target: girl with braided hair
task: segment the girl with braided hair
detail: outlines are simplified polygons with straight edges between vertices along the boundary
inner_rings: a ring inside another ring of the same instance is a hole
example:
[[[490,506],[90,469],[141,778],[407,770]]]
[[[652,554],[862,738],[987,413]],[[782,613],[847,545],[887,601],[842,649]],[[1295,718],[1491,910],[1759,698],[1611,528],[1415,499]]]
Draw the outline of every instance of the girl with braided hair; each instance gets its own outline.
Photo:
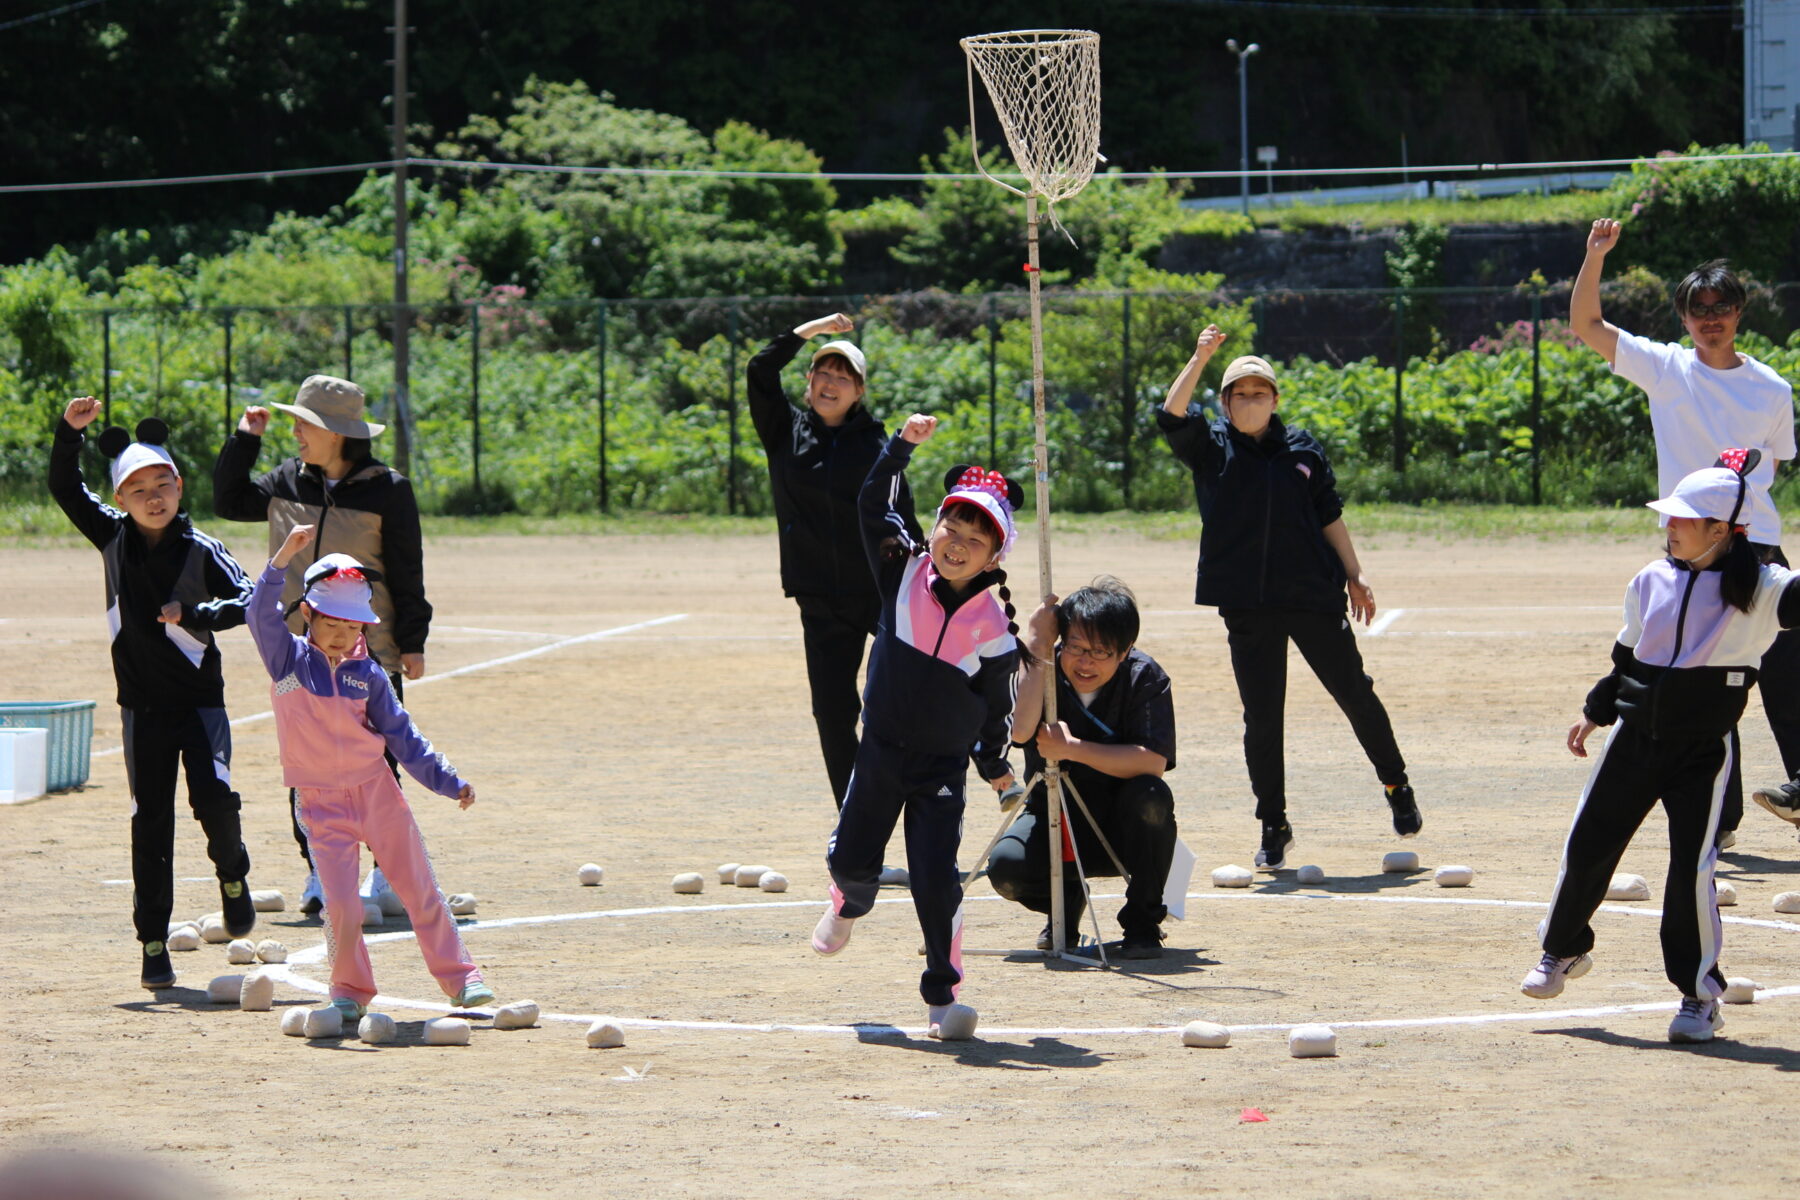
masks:
[[[955,1001],[961,982],[962,885],[957,864],[968,762],[999,793],[1014,783],[1006,758],[1016,686],[1018,630],[1001,562],[1015,540],[1013,512],[1023,500],[1019,485],[990,470],[958,465],[945,477],[946,495],[923,547],[907,532],[905,516],[897,507],[903,472],[915,447],[933,435],[938,419],[914,413],[879,456],[859,495],[863,539],[881,598],[880,620],[870,659],[864,699],[862,740],[827,858],[833,881],[830,905],[813,933],[812,946],[820,955],[836,955],[848,942],[855,921],[873,908],[886,843],[903,814],[913,901],[924,938],[926,966],[920,981],[931,1037],[965,1039],[974,1033],[976,1013]]]

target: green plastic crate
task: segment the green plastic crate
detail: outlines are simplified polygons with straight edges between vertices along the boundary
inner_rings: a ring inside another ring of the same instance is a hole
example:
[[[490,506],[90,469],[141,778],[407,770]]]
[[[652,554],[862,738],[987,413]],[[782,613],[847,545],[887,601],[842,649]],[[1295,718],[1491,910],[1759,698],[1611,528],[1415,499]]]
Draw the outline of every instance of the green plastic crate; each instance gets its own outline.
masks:
[[[0,703],[0,727],[45,728],[48,732],[47,788],[52,792],[84,786],[89,776],[95,700],[46,703],[18,702]]]

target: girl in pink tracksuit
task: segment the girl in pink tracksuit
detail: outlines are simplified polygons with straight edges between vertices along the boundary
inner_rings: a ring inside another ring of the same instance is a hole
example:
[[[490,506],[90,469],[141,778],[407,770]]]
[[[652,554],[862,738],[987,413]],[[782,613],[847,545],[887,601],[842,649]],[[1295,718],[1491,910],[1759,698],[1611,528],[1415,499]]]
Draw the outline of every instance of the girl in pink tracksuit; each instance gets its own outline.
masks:
[[[325,899],[324,919],[331,966],[331,1002],[348,1018],[359,1018],[377,991],[362,933],[363,903],[358,891],[359,844],[368,844],[405,907],[427,966],[459,1008],[490,1003],[495,997],[468,955],[436,882],[420,831],[382,752],[386,749],[421,784],[468,807],[476,793],[418,731],[395,696],[383,668],[367,655],[362,626],[379,622],[369,605],[371,571],[343,553],[323,556],[307,570],[302,605],[308,636],[294,636],[285,625],[281,597],[287,563],[313,539],[312,526],[295,527],[257,581],[249,606],[248,626],[269,674],[285,784],[297,790],[299,818],[305,828]]]

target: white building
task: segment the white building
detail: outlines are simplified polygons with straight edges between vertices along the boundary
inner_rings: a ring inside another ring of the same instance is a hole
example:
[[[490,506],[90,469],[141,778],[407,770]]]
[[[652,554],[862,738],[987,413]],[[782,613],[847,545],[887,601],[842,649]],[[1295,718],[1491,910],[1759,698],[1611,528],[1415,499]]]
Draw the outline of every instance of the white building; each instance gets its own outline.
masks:
[[[1767,143],[1773,150],[1796,150],[1796,128],[1800,123],[1800,0],[1744,0],[1744,46],[1743,141]]]

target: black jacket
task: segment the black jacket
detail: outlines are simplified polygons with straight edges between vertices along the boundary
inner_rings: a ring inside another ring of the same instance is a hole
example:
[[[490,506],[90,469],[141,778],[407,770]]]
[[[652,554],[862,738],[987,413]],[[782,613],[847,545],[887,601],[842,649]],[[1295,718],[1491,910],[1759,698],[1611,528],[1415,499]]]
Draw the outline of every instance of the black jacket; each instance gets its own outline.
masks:
[[[1323,535],[1324,528],[1340,518],[1343,507],[1322,445],[1306,431],[1287,428],[1275,415],[1261,437],[1253,439],[1232,428],[1224,417],[1208,424],[1198,406],[1191,405],[1185,418],[1158,410],[1157,421],[1176,457],[1192,470],[1202,526],[1195,603],[1227,609],[1262,608],[1342,613],[1347,608],[1346,575],[1342,562]]]
[[[58,420],[49,463],[49,490],[72,523],[102,554],[105,572],[105,595],[119,705],[142,712],[224,707],[220,654],[212,634],[244,624],[253,582],[219,542],[194,528],[185,513],[179,513],[155,546],[147,542],[131,517],[101,502],[83,483],[78,462],[84,435],[63,420]],[[183,615],[178,625],[165,625],[157,619],[164,604],[179,600]]]
[[[1057,716],[1077,739],[1102,745],[1138,745],[1164,756],[1167,770],[1176,767],[1176,735],[1171,681],[1159,664],[1139,649],[1133,648],[1109,682],[1085,706],[1053,654],[1057,683]],[[1066,760],[1060,766],[1091,806],[1125,781],[1082,763]],[[1024,779],[1041,775],[1046,764],[1036,745],[1036,729],[1014,728],[1013,736],[1024,752]],[[1039,806],[1044,798],[1041,781],[1028,799]]]
[[[372,604],[382,623],[366,627],[369,652],[390,674],[400,670],[399,655],[424,651],[432,613],[423,585],[421,520],[411,484],[405,477],[372,457],[360,460],[338,484],[327,489],[322,471],[293,457],[253,480],[250,474],[260,450],[262,437],[238,431],[226,440],[214,467],[214,505],[217,515],[227,520],[269,523],[271,556],[295,525],[313,523],[317,529],[310,553],[298,554],[290,565],[282,603],[291,604],[301,593],[304,570],[325,553],[342,552],[381,572],[383,579],[372,584]],[[289,624],[299,633],[297,612]]]
[[[779,335],[750,360],[746,368],[746,391],[750,413],[766,453],[779,534],[781,579],[785,595],[875,599],[875,587],[863,549],[857,503],[859,491],[887,441],[885,430],[862,403],[855,406],[841,426],[829,427],[809,408],[795,408],[781,388],[780,375],[806,342],[790,330]],[[915,543],[923,542],[904,475],[896,507]]]

